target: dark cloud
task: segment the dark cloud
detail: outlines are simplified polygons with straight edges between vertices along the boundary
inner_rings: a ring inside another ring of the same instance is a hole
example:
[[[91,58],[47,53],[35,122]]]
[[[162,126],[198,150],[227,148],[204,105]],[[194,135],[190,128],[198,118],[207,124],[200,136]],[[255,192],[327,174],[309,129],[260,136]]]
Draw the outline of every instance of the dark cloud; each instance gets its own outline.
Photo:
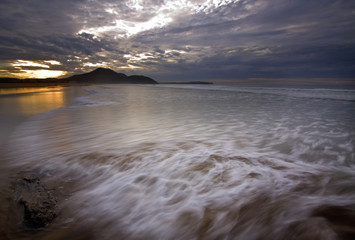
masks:
[[[243,0],[237,1],[225,0],[213,5],[211,1],[196,0],[146,1],[124,0],[120,1],[108,0],[99,1],[89,0],[36,0],[32,1],[20,0],[15,1],[1,0],[0,5],[2,12],[0,19],[0,58],[2,70],[11,70],[11,61],[19,59],[36,61],[57,60],[62,65],[50,66],[51,70],[61,68],[69,73],[75,73],[92,69],[100,65],[129,73],[149,75],[161,81],[170,80],[265,78],[312,78],[317,77],[354,78],[355,36],[354,32],[355,20],[355,2],[344,0],[289,1],[277,0]]]

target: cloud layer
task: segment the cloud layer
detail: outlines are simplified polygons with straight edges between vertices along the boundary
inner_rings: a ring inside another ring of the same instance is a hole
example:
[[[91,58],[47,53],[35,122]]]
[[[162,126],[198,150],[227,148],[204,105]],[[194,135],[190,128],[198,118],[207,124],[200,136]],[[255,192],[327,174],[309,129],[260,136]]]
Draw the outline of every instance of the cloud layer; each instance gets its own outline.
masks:
[[[45,61],[49,69],[71,74],[91,70],[99,66],[107,67],[130,74],[144,74],[154,77],[159,81],[178,80],[197,80],[271,78],[354,78],[355,59],[355,2],[346,0],[285,1],[281,0],[153,0],[102,0],[54,0],[50,1],[40,0],[31,1],[23,0],[12,1],[2,0],[0,4],[2,11],[0,18],[0,64],[1,68],[0,75],[20,74],[27,70],[44,69],[42,65]],[[18,60],[35,62],[30,66],[15,64]],[[57,61],[55,65],[47,61]]]

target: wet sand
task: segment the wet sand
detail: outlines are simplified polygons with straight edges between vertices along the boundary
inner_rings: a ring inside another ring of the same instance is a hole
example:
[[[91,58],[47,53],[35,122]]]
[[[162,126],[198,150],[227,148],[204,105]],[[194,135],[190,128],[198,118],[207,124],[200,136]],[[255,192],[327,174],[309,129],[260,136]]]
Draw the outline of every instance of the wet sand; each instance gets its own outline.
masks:
[[[0,239],[33,239],[33,234],[31,229],[24,226],[21,221],[23,217],[22,209],[19,203],[14,202],[14,194],[17,182],[28,173],[25,169],[11,166],[12,158],[8,156],[8,151],[11,147],[10,139],[14,131],[25,122],[38,115],[60,108],[69,106],[75,97],[87,94],[82,88],[78,87],[46,86],[39,87],[0,88],[0,110],[1,114],[0,123],[0,170],[1,168],[0,180]]]

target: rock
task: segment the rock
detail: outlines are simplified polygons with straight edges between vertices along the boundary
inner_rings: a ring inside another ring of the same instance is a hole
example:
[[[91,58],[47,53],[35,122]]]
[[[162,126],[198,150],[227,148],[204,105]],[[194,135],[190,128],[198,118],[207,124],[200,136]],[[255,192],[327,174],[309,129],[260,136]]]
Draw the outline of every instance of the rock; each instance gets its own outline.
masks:
[[[355,206],[353,205],[344,206],[328,205],[323,205],[313,211],[313,216],[322,218],[327,220],[328,223],[340,239],[347,240],[355,239]]]
[[[46,226],[53,221],[53,220],[57,215],[57,199],[51,191],[47,189],[47,188],[36,175],[32,174],[26,174],[23,178],[19,180],[16,189],[17,201],[23,208],[24,213],[22,222],[28,227],[33,228],[41,228]]]

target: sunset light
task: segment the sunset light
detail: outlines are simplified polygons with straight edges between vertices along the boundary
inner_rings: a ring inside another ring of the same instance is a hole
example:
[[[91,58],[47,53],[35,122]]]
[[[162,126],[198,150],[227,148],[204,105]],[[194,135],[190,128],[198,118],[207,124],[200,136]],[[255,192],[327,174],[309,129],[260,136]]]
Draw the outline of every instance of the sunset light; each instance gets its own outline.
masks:
[[[32,61],[19,59],[9,63],[7,64],[17,70],[16,71],[9,73],[3,70],[0,73],[1,78],[3,76],[14,77],[23,79],[24,78],[37,78],[41,79],[50,78],[54,78],[62,76],[66,74],[68,72],[61,70],[55,69],[51,69],[53,65],[54,66],[58,66],[62,65],[59,61],[55,60],[54,60]]]
[[[109,240],[122,239],[206,240],[219,239],[241,240],[328,239],[354,239],[355,233],[355,57],[355,0],[299,0],[295,1],[275,0],[53,0],[20,1],[0,0],[0,239],[36,239],[40,240],[71,239]]]
[[[330,78],[339,80],[355,86],[354,76],[353,58],[354,54],[354,40],[350,37],[352,32],[355,6],[353,2],[336,0],[333,4],[323,4],[294,1],[286,3],[280,0],[242,0],[191,0],[147,1],[143,0],[99,1],[71,1],[65,4],[58,0],[54,0],[44,4],[40,2],[20,7],[14,3],[6,1],[0,4],[3,13],[0,17],[4,25],[0,39],[1,56],[0,63],[0,77],[38,77],[42,78],[66,76],[70,74],[80,74],[100,67],[120,71],[125,74],[148,75],[157,80],[171,82],[187,78],[188,81],[217,81],[240,83],[235,79],[242,79],[254,85],[250,79],[260,78],[267,79],[283,79],[282,83],[294,83],[293,78],[312,79],[317,78],[321,79]],[[47,9],[57,9],[54,14]],[[15,24],[22,18],[23,24]],[[271,86],[276,81],[270,81]]]
[[[56,70],[46,70],[40,69],[42,70],[22,70],[21,72],[17,73],[13,73],[14,76],[20,78],[37,78],[41,79],[50,78],[54,78],[59,77],[66,74],[67,73],[66,71]]]

